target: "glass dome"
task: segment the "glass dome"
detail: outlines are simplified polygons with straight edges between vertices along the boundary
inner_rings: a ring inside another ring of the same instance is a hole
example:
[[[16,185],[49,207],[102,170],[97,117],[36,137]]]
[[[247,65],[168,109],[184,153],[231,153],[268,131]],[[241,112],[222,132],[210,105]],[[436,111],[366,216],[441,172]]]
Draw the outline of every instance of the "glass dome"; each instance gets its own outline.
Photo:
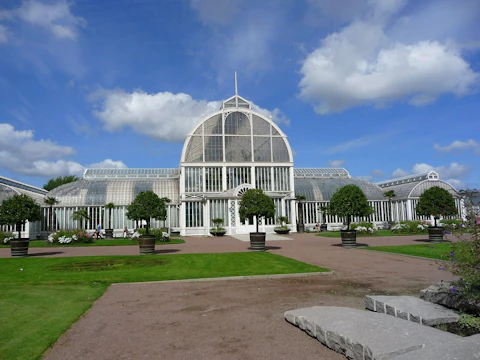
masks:
[[[181,161],[189,163],[214,162],[229,162],[234,163],[257,162],[267,163],[280,162],[293,162],[291,149],[285,135],[274,122],[251,109],[251,104],[239,96],[235,96],[222,103],[220,111],[210,115],[194,128],[192,132],[188,135],[184,145]]]
[[[343,186],[351,184],[357,185],[364,193],[368,200],[385,200],[382,189],[375,185],[366,181],[352,178],[295,178],[295,192],[296,194],[305,196],[307,201],[330,201],[334,193]]]

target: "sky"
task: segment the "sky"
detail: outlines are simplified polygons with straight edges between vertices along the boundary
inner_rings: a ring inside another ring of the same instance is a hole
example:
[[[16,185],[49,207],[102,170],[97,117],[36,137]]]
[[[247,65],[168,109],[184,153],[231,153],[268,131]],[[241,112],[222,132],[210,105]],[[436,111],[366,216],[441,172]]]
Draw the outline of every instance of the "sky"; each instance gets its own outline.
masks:
[[[353,177],[374,182],[434,170],[457,189],[480,188],[480,0],[90,0],[64,1],[54,0],[0,0],[0,175],[39,187],[56,176],[73,175],[81,176],[86,168],[178,168],[185,137],[204,116],[217,110],[222,102],[235,94],[234,75],[237,71],[239,95],[254,103],[257,109],[274,120],[286,134],[293,151],[295,167],[344,167]]]

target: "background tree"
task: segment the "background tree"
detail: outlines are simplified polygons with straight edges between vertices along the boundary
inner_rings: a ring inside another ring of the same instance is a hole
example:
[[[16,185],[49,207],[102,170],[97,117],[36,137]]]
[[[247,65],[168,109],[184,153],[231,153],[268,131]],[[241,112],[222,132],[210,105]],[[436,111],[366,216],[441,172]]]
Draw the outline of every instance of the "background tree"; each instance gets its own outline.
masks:
[[[113,229],[112,224],[112,209],[115,209],[116,207],[114,203],[112,202],[111,202],[107,204],[106,203],[105,208],[109,210],[109,229]]]
[[[146,191],[143,191],[139,193],[131,204],[127,207],[127,211],[126,215],[129,219],[138,220],[145,220],[147,225],[146,228],[146,235],[149,235],[150,222],[152,218],[159,220],[162,218],[166,218],[166,210],[165,201],[159,198],[157,194],[150,190]]]
[[[337,216],[341,218],[345,218],[347,222],[347,230],[350,230],[350,224],[353,217],[364,217],[374,213],[374,209],[369,205],[366,197],[362,190],[356,185],[350,184],[343,187],[336,191],[332,197],[329,204],[326,209],[329,214]]]
[[[394,190],[390,190],[383,193],[383,196],[388,198],[389,202],[389,221],[391,222],[393,218],[392,213],[392,197],[393,199],[396,195],[395,191]]]
[[[437,220],[442,216],[450,216],[454,215],[458,213],[453,195],[446,190],[437,186],[435,186],[430,188],[423,192],[419,199],[418,203],[415,210],[416,210],[417,215],[424,216],[434,216],[434,227],[437,227]]]
[[[249,189],[244,193],[240,202],[239,209],[239,213],[241,221],[245,221],[245,219],[254,217],[256,220],[256,233],[260,232],[259,231],[259,221],[262,217],[267,218],[271,218],[275,216],[275,206],[273,200],[265,194],[262,190],[258,189]]]
[[[80,180],[77,176],[73,175],[69,175],[65,176],[58,176],[60,177],[50,179],[43,187],[45,190],[50,191],[59,186],[79,180]]]
[[[55,230],[53,224],[53,206],[58,204],[61,202],[58,200],[53,196],[51,197],[47,197],[44,199],[44,203],[50,207],[49,210],[49,216],[50,232],[52,232]]]
[[[0,224],[15,226],[16,224],[18,232],[18,239],[21,239],[21,231],[22,225],[25,225],[27,221],[32,222],[41,220],[41,207],[30,197],[24,194],[17,194],[12,197],[3,201],[0,207]]]
[[[90,217],[86,209],[80,209],[72,213],[72,219],[76,221],[79,221],[81,229],[85,229],[84,223],[88,220],[90,220]]]

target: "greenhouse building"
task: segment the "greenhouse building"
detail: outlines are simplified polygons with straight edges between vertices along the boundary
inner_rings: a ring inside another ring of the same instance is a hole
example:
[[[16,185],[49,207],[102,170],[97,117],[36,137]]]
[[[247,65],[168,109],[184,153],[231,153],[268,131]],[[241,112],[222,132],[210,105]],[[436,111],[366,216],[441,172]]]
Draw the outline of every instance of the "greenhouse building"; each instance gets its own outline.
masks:
[[[80,224],[71,218],[74,211],[86,208],[90,218],[85,226],[93,230],[99,223],[103,229],[113,227],[115,236],[121,236],[125,227],[131,230],[143,225],[126,218],[126,208],[140,191],[153,190],[160,198],[169,198],[167,219],[165,225],[171,231],[178,231],[182,235],[209,235],[213,218],[222,218],[228,234],[246,234],[255,230],[255,219],[241,220],[238,211],[242,193],[253,188],[261,189],[275,201],[276,217],[259,223],[259,231],[272,232],[279,216],[285,216],[289,219],[291,231],[295,233],[299,215],[308,229],[318,223],[327,225],[329,229],[342,228],[343,220],[323,213],[321,208],[329,202],[335,191],[347,184],[359,185],[376,212],[367,218],[354,220],[375,222],[379,227],[393,220],[416,219],[414,208],[420,194],[430,186],[441,186],[456,195],[456,191],[452,186],[438,178],[438,174],[432,172],[375,184],[354,178],[344,168],[294,168],[292,150],[286,136],[276,123],[253,109],[251,103],[236,94],[222,103],[218,111],[203,118],[186,137],[178,168],[124,169],[86,169],[82,179],[56,188],[47,195],[60,201],[53,208],[43,205],[44,219],[41,225],[43,231],[47,232],[49,219],[54,218],[54,228],[77,228]],[[112,224],[109,224],[108,210],[104,206],[109,203],[115,204],[112,214]],[[388,198],[383,194],[389,190],[394,190],[397,196]],[[161,227],[163,222],[152,220],[152,227]],[[49,216],[52,208],[54,216]]]

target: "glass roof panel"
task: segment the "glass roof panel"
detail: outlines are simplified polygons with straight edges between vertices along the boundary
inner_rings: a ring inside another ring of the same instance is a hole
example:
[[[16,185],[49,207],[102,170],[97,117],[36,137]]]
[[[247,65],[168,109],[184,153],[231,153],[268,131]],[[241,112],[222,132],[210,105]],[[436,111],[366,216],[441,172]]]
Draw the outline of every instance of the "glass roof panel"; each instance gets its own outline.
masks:
[[[265,137],[255,136],[253,137],[254,141],[254,161],[259,162],[270,162],[272,161],[271,156],[271,138],[269,137]]]
[[[233,112],[226,117],[225,122],[225,134],[236,135],[247,135],[251,134],[250,127],[250,122],[246,114],[239,112]]]
[[[253,130],[253,134],[256,135],[270,135],[270,128],[271,126],[269,122],[264,119],[263,119],[256,115],[252,115]]]
[[[225,160],[228,162],[248,162],[252,161],[251,150],[251,136],[225,136]]]
[[[191,136],[190,140],[188,144],[185,156],[185,161],[188,162],[202,162],[203,160],[203,144],[202,137],[198,136]]]
[[[290,162],[289,155],[285,141],[282,137],[273,137],[272,140],[272,145],[273,161],[276,162]]]

